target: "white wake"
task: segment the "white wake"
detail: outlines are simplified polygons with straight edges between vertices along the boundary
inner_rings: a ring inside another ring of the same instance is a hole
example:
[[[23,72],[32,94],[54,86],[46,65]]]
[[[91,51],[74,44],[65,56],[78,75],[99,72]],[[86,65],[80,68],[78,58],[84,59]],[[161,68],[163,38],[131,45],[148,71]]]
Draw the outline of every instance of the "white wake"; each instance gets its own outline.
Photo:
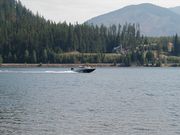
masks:
[[[0,70],[0,73],[8,73],[21,74],[68,74],[77,73],[73,71],[68,70],[70,71],[19,71],[15,70],[17,71],[13,70]]]

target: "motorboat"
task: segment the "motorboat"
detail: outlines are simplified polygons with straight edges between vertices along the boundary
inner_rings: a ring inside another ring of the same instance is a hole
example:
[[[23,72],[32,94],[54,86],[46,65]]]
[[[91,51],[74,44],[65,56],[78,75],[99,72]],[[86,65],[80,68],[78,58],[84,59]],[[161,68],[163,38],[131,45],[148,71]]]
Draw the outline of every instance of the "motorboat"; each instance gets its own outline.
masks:
[[[94,71],[96,69],[94,67],[88,66],[80,66],[77,68],[71,68],[72,71],[79,73],[90,73]]]

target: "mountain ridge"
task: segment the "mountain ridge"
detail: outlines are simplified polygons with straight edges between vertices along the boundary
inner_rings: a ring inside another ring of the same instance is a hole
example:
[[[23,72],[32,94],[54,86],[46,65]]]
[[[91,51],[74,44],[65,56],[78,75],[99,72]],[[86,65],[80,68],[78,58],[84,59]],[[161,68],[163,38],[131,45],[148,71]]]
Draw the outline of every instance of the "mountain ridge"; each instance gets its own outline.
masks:
[[[136,23],[140,24],[141,28],[141,33],[148,36],[168,36],[175,35],[176,33],[180,34],[180,29],[178,26],[178,25],[180,22],[180,14],[178,14],[167,8],[162,7],[155,5],[147,3],[142,3],[144,4],[126,6],[126,7],[107,13],[93,18],[86,21],[85,23],[99,25],[103,24],[103,25],[107,26],[115,24],[116,25],[120,24],[122,25],[126,23]]]
[[[180,6],[175,7],[169,8],[170,10],[180,15]]]

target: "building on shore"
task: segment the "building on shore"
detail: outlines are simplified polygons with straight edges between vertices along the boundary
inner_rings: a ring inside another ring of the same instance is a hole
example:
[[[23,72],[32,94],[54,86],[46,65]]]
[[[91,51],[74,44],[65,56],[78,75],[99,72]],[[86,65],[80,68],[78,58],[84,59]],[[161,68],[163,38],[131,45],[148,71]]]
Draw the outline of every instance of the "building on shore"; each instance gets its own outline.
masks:
[[[167,47],[169,53],[173,52],[174,46],[172,42],[168,42]]]

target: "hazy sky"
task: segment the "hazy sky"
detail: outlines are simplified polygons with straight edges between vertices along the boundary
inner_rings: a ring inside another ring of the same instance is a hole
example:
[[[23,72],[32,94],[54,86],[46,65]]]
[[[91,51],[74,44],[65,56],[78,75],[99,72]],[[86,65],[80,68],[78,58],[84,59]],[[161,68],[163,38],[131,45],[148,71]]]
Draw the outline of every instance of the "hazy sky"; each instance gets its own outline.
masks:
[[[62,22],[64,21],[73,23],[77,22],[81,23],[93,17],[112,11],[123,7],[128,5],[144,3],[152,3],[160,6],[167,7],[171,7],[180,6],[180,0],[21,0],[21,1],[27,8],[31,9],[35,14],[37,11],[46,18],[57,22],[61,21]]]

